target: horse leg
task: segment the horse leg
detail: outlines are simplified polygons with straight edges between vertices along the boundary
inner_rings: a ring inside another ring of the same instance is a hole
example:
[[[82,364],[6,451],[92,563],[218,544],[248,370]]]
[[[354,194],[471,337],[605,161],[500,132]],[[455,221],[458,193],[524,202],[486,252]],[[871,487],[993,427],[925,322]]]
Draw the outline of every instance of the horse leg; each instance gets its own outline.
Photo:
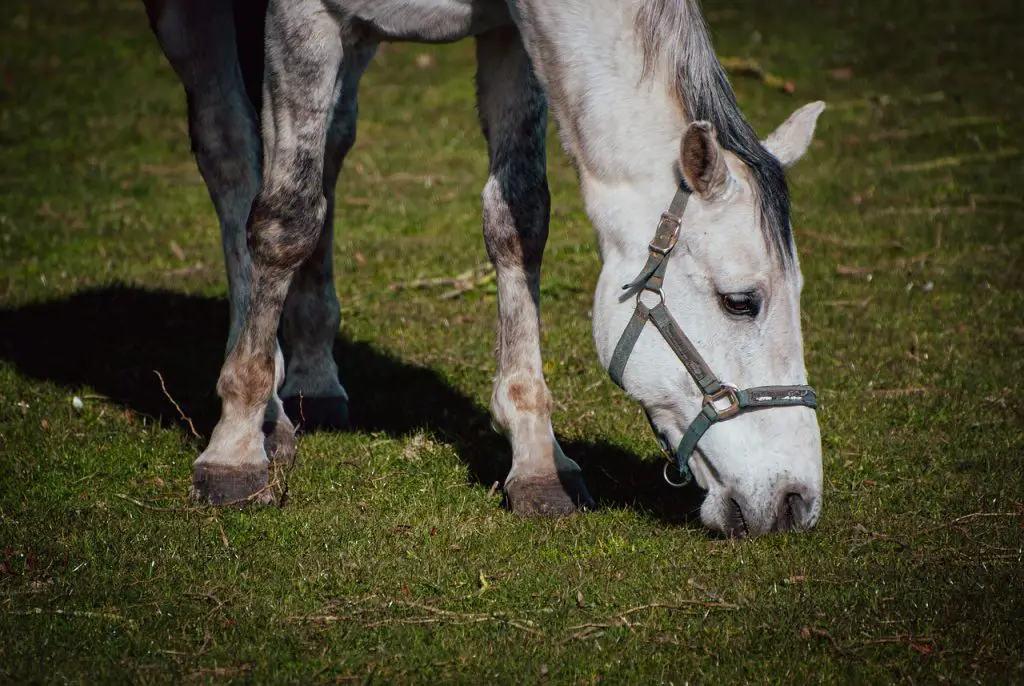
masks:
[[[268,487],[268,461],[261,429],[265,408],[275,389],[276,332],[289,286],[296,269],[315,251],[324,223],[327,203],[322,193],[327,122],[341,82],[338,78],[343,52],[340,26],[317,0],[271,1],[266,18],[266,71],[264,79],[262,185],[252,205],[248,223],[248,247],[252,262],[248,307],[243,311],[238,334],[222,368],[216,389],[222,400],[222,413],[207,448],[194,464],[193,498],[218,504],[272,502],[274,495]]]
[[[340,324],[340,308],[333,280],[333,223],[335,203],[335,187],[345,157],[355,141],[356,133],[358,83],[376,49],[376,43],[367,42],[346,51],[341,69],[341,90],[331,117],[324,156],[323,190],[326,200],[326,216],[320,238],[310,258],[300,266],[291,285],[282,316],[282,334],[288,353],[287,370],[281,394],[290,417],[306,429],[343,429],[348,425],[347,394],[339,382],[337,369],[332,353],[333,343]]]
[[[552,398],[543,377],[540,347],[539,284],[542,255],[548,232],[550,199],[546,178],[545,142],[547,110],[545,96],[534,75],[517,30],[508,26],[477,36],[478,106],[483,131],[488,143],[490,174],[482,194],[486,249],[496,271],[498,294],[497,371],[491,402],[493,419],[509,438],[514,459],[504,487],[511,508],[518,514],[565,514],[592,503],[584,485],[578,465],[563,454],[551,427]]]
[[[148,0],[146,4],[152,28],[186,92],[190,138],[198,167],[206,183],[219,219],[229,287],[230,317],[227,353],[234,347],[249,298],[251,261],[246,244],[245,226],[252,202],[259,188],[260,160],[259,120],[245,86],[245,68],[262,71],[262,65],[239,65],[238,43],[243,40],[262,40],[262,36],[237,35],[231,0]],[[273,459],[288,460],[294,455],[294,428],[289,421],[275,392],[267,404],[264,429],[267,435],[267,452]],[[284,374],[283,358],[278,351],[275,355],[275,376],[279,386]],[[262,21],[257,21],[237,30],[261,32]],[[261,10],[256,3],[250,11],[257,12]]]

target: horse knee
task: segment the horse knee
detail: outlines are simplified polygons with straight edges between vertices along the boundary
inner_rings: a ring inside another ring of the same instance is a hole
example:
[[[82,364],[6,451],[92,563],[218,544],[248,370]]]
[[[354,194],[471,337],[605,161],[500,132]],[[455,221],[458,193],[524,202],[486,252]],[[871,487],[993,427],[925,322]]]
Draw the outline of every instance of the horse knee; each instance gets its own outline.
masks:
[[[492,175],[488,180],[481,195],[483,210],[485,243],[490,260],[497,265],[535,268],[539,266],[547,237],[550,206],[550,195],[546,180],[542,174],[538,177],[526,174],[515,179],[508,175]]]
[[[287,192],[260,193],[254,203],[247,230],[249,248],[254,264],[292,272],[309,258],[316,248],[327,212],[327,204],[324,196],[319,190],[312,192],[298,188]],[[319,189],[319,184],[305,186]]]

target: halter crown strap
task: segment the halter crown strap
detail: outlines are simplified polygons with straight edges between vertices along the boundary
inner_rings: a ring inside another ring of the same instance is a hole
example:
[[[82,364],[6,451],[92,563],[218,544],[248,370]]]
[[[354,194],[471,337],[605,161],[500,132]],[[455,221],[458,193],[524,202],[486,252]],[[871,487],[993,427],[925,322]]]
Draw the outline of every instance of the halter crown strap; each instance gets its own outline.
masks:
[[[652,322],[699,387],[704,397],[704,407],[689,426],[675,451],[674,462],[682,481],[675,482],[669,479],[666,465],[665,479],[673,486],[686,486],[693,478],[688,462],[700,439],[714,423],[727,420],[743,412],[774,407],[801,406],[816,409],[817,403],[815,391],[806,385],[756,387],[740,390],[721,381],[713,372],[667,309],[662,289],[668,257],[678,241],[683,215],[691,193],[681,185],[672,200],[669,210],[663,214],[653,239],[649,245],[649,257],[637,277],[623,286],[624,291],[639,288],[635,309],[614,350],[608,371],[613,381],[622,388],[623,374],[630,355],[648,321]],[[660,298],[657,304],[650,307],[640,300],[645,290],[654,293]],[[659,443],[665,447],[663,438],[659,437]]]

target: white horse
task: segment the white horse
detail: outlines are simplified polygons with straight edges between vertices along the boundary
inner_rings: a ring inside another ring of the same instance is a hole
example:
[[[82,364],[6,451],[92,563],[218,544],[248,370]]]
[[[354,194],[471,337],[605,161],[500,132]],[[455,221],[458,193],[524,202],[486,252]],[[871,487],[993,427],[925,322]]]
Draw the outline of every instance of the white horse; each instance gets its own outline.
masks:
[[[347,396],[339,382],[331,347],[340,319],[331,266],[334,186],[344,157],[355,139],[358,82],[380,41],[476,41],[479,115],[488,146],[491,172],[482,192],[485,243],[498,277],[497,371],[491,401],[492,417],[511,442],[513,463],[504,485],[510,507],[519,514],[564,514],[591,503],[578,465],[562,452],[551,426],[552,399],[543,376],[539,340],[539,278],[549,219],[545,148],[547,106],[552,110],[563,146],[574,164],[604,260],[593,307],[593,332],[599,358],[620,385],[642,404],[662,445],[674,454],[676,481],[693,477],[707,493],[700,516],[710,529],[734,535],[812,528],[820,515],[822,482],[820,437],[804,367],[799,300],[802,282],[791,230],[784,170],[806,153],[823,103],[804,105],[762,143],[740,113],[695,0],[269,0],[269,7],[242,0],[146,0],[152,26],[187,91],[193,148],[221,219],[232,307],[228,352],[217,386],[224,407],[208,446],[194,464],[193,497],[218,505],[269,501],[269,461],[294,454],[293,426],[284,409],[301,398],[307,423],[342,427],[347,419]],[[277,342],[278,324],[291,353],[286,367]]]

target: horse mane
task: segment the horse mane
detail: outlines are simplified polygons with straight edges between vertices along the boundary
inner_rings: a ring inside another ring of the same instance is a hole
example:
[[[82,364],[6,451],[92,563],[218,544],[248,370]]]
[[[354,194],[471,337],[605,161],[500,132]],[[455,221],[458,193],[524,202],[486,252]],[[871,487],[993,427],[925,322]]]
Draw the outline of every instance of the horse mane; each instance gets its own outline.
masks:
[[[784,268],[792,262],[794,250],[791,230],[789,194],[782,165],[761,143],[756,133],[743,116],[724,70],[713,49],[708,28],[697,0],[642,0],[635,18],[635,29],[643,49],[643,78],[650,76],[659,63],[667,66],[673,75],[674,88],[690,121],[706,120],[714,125],[721,146],[737,155],[750,170],[758,206],[761,229],[770,252],[778,256]]]

